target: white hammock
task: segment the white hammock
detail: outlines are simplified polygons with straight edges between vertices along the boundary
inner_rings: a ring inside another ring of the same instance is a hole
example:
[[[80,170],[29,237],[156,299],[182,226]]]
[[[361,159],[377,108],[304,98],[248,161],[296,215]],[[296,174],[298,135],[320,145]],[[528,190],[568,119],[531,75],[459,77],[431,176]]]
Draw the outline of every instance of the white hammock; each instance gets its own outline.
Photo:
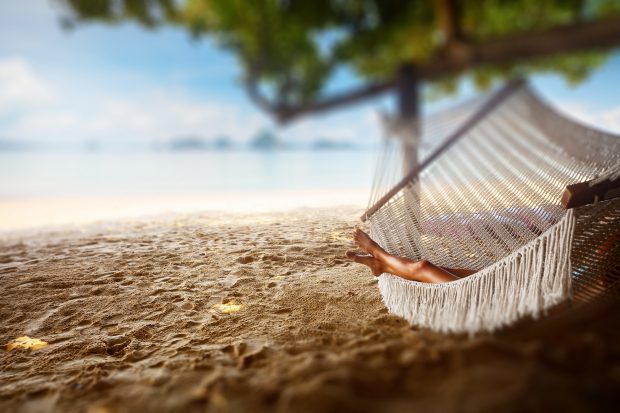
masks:
[[[381,275],[378,284],[388,310],[416,325],[446,332],[463,332],[492,331],[527,315],[534,317],[571,296],[574,284],[578,284],[581,295],[593,295],[600,289],[607,289],[611,283],[605,277],[618,275],[618,219],[620,208],[618,200],[607,201],[595,206],[566,211],[561,205],[560,198],[567,185],[603,175],[603,179],[617,179],[620,162],[620,137],[586,128],[558,114],[545,104],[522,82],[515,82],[488,97],[469,102],[441,115],[435,115],[422,125],[422,132],[416,143],[431,154],[392,189],[386,190],[400,172],[400,154],[392,149],[400,146],[403,139],[416,139],[416,125],[403,125],[393,121],[385,122],[389,134],[372,191],[370,207],[362,218],[370,221],[371,236],[384,248],[391,253],[417,260],[424,259],[442,267],[478,270],[474,275],[450,283],[432,284],[410,281],[388,274]],[[592,257],[586,252],[603,248]]]

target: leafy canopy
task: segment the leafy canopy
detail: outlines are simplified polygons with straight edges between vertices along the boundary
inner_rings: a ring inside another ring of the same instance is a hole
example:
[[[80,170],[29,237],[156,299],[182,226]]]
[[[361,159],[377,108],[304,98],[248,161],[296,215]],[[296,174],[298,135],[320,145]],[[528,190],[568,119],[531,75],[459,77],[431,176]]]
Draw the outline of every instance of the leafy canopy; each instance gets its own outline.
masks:
[[[194,37],[211,36],[222,47],[233,52],[243,65],[245,82],[257,85],[257,89],[277,101],[292,105],[308,103],[324,94],[327,82],[336,69],[348,67],[361,77],[370,80],[391,76],[403,62],[422,63],[441,53],[445,38],[441,30],[436,1],[375,0],[57,0],[62,5],[64,25],[72,27],[82,22],[99,21],[110,23],[133,21],[149,28],[172,25],[185,29]],[[461,0],[457,19],[463,37],[469,41],[482,41],[512,34],[523,33],[616,14],[620,11],[620,2],[615,0]],[[479,68],[469,73],[479,87],[486,87],[496,79],[511,75],[515,72],[551,71],[562,74],[571,82],[578,82],[603,61],[603,53],[583,53],[557,56],[525,63]],[[456,77],[435,81],[435,91],[450,92],[456,88]]]

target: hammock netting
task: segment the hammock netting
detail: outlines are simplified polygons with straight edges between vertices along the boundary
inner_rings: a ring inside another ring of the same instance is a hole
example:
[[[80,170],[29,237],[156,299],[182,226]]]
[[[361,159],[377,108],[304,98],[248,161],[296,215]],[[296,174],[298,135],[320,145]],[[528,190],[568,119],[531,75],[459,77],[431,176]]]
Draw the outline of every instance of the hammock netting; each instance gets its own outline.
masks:
[[[410,281],[388,274],[380,276],[379,287],[388,310],[417,325],[447,332],[492,331],[525,316],[535,317],[570,297],[576,305],[614,290],[620,279],[620,201],[616,199],[567,211],[559,202],[567,185],[600,177],[617,179],[620,162],[620,138],[582,125],[561,115],[541,100],[527,85],[520,84],[504,90],[501,98],[494,94],[467,102],[443,113],[431,116],[419,125],[386,120],[386,146],[371,193],[370,208],[367,212],[371,235],[388,252],[416,260],[427,260],[442,267],[477,270],[475,274],[449,283],[433,284]],[[422,155],[434,157],[422,170],[394,186],[403,175],[400,149],[405,141],[417,145]],[[453,142],[437,155],[436,150],[449,139]],[[469,120],[471,124],[459,134],[459,128]]]

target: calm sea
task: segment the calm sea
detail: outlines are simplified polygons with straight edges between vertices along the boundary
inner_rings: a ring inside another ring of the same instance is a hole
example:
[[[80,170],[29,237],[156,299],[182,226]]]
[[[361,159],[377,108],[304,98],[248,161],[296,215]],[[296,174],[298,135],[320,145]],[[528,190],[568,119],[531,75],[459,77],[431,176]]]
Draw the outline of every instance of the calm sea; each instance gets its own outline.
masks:
[[[90,196],[157,195],[200,195],[212,192],[274,191],[299,190],[370,189],[378,152],[373,150],[310,151],[254,151],[209,152],[142,152],[44,153],[12,152],[0,153],[0,200],[36,197]]]

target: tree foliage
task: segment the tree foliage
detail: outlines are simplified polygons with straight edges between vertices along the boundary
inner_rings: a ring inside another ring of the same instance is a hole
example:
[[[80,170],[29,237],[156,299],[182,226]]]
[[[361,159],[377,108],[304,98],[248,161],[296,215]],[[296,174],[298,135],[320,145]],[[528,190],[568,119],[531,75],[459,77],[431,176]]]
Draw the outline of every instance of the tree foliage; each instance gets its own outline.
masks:
[[[392,75],[403,62],[423,63],[444,53],[447,39],[442,31],[436,1],[376,0],[54,0],[62,5],[64,25],[71,27],[90,21],[113,23],[133,21],[151,29],[171,24],[185,29],[194,37],[211,36],[222,47],[233,52],[243,65],[245,81],[256,89],[254,93],[269,96],[275,101],[288,105],[297,105],[309,102],[324,94],[327,82],[338,68],[350,68],[363,79],[373,80]],[[457,0],[460,41],[479,42],[503,36],[551,28],[559,25],[591,20],[620,13],[620,0]],[[480,67],[468,73],[480,88],[487,87],[497,79],[518,73],[548,71],[562,74],[571,82],[580,81],[604,60],[604,54],[587,52],[490,67]],[[456,76],[437,79],[435,90],[443,93],[454,91]]]

